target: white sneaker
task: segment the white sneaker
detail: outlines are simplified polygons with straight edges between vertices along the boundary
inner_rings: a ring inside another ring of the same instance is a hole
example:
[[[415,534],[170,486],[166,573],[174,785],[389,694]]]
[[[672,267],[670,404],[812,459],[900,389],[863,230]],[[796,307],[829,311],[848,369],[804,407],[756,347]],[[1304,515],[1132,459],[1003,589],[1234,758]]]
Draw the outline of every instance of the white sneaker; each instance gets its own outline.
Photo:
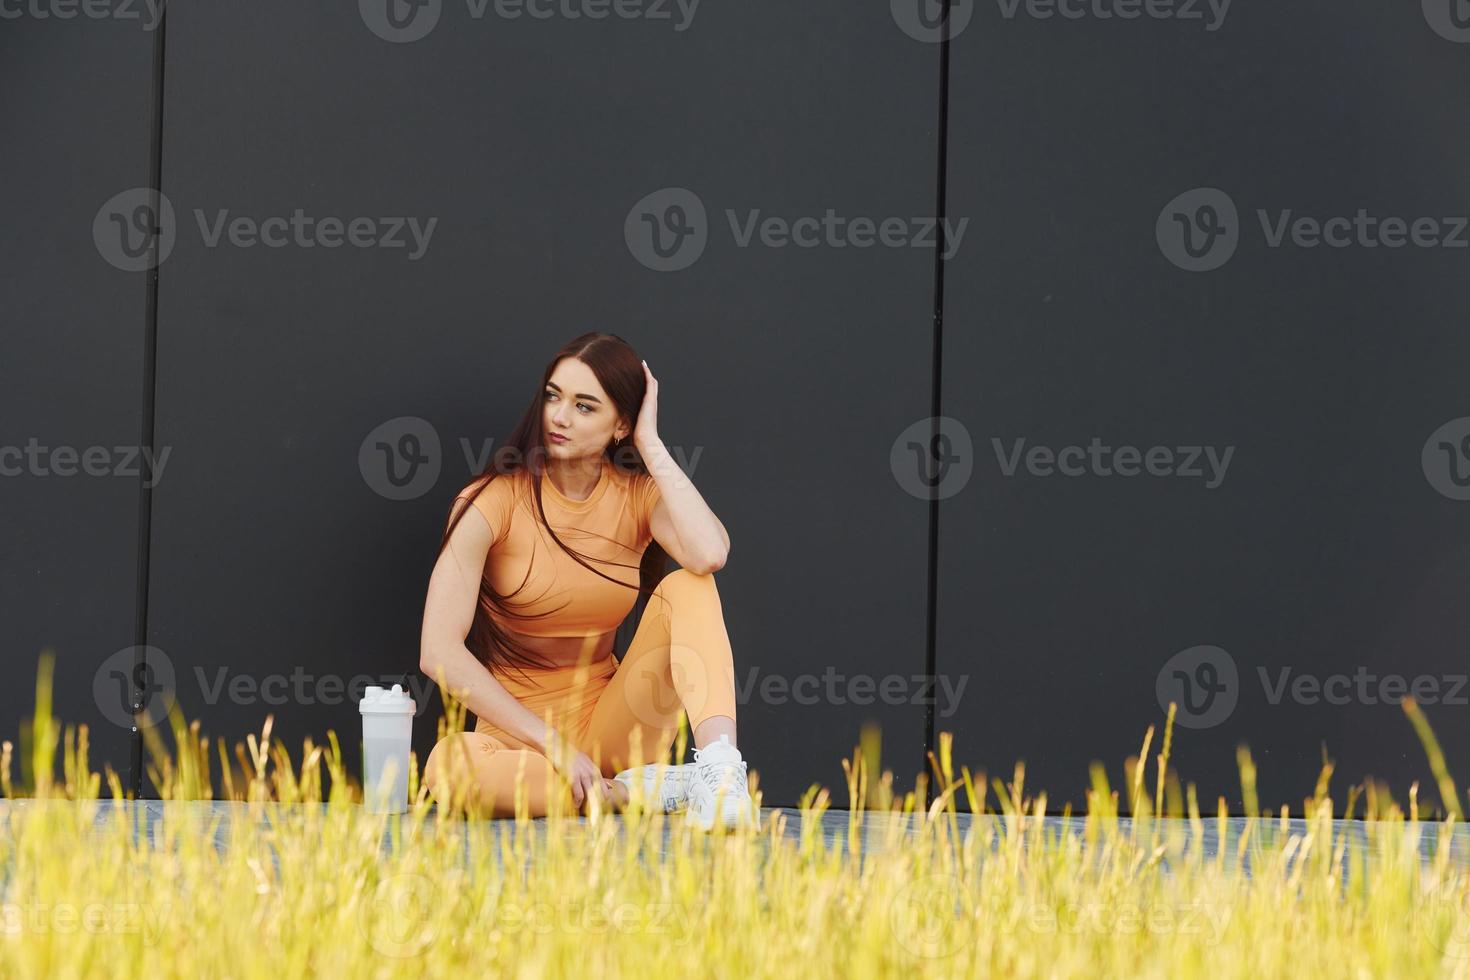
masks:
[[[712,830],[715,826],[730,827],[754,826],[757,821],[747,782],[747,767],[738,749],[729,742],[728,736],[722,735],[719,740],[701,749],[695,749],[692,777],[688,781],[689,821],[701,830]]]
[[[688,787],[693,771],[693,765],[648,764],[631,768],[615,774],[614,779],[625,784],[629,791],[630,799],[640,799],[651,805],[659,807],[666,813],[684,809],[688,802]]]

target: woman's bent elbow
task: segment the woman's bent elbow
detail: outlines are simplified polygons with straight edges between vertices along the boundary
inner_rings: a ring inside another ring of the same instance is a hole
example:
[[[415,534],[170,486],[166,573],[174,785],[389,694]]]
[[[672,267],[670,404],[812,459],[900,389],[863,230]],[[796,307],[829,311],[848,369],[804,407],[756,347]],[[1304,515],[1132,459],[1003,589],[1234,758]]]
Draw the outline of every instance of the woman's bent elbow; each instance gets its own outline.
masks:
[[[419,670],[425,675],[437,682],[436,673],[444,662],[444,658],[439,653],[436,647],[423,646],[421,650],[419,661]]]
[[[688,571],[700,575],[709,575],[718,571],[723,568],[725,563],[723,557],[711,557],[699,562],[688,568]]]

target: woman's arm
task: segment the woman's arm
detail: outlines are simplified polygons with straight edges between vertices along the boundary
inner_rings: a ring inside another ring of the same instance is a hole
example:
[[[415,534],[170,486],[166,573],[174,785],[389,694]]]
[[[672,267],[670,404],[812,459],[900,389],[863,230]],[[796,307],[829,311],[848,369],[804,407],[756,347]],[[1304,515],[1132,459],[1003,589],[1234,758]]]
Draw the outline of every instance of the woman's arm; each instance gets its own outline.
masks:
[[[723,525],[710,509],[686,474],[677,466],[658,435],[657,426],[659,384],[645,361],[641,364],[645,373],[646,389],[633,430],[633,442],[659,489],[662,497],[650,515],[650,528],[653,539],[685,569],[698,574],[712,573],[723,566],[728,556],[730,539]]]
[[[655,506],[650,517],[650,529],[655,540],[684,568],[697,574],[709,574],[722,568],[728,556],[730,541],[723,524],[711,510],[691,481],[676,464],[661,440],[637,446],[638,450],[660,490],[661,499]]]
[[[477,516],[465,514],[452,533],[433,570],[429,582],[421,634],[420,670],[439,683],[438,671],[443,669],[443,684],[479,718],[549,755],[554,734],[543,721],[518,701],[469,650],[465,644],[477,605],[481,578],[494,533],[484,515],[474,505],[469,507]]]

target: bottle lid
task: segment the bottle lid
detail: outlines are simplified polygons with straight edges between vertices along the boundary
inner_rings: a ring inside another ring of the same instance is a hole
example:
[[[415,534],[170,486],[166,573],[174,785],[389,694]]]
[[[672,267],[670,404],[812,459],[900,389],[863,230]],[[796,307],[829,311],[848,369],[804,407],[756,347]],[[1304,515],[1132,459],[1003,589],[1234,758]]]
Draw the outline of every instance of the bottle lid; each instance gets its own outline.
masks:
[[[390,690],[377,686],[368,686],[359,704],[361,713],[381,713],[386,714],[415,713],[415,701],[405,692],[401,684],[394,684]]]

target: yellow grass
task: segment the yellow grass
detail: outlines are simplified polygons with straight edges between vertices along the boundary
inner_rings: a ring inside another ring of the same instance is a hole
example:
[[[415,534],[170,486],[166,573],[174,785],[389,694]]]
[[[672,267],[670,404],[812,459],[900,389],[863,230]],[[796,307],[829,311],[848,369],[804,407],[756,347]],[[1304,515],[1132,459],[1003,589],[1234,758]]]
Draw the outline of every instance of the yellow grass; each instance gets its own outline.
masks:
[[[1460,807],[1438,746],[1424,739],[1437,785],[1453,811],[1440,820],[1421,815],[1413,788],[1406,812],[1377,785],[1365,786],[1366,847],[1331,820],[1330,763],[1306,802],[1307,826],[1287,831],[1283,814],[1263,813],[1239,832],[1226,824],[1223,799],[1210,817],[1168,767],[1172,710],[1155,756],[1150,727],[1119,791],[1095,765],[1080,834],[1042,823],[1046,794],[1026,795],[1021,765],[1006,784],[953,768],[948,736],[932,761],[936,802],[894,792],[871,734],[843,764],[847,786],[809,791],[797,816],[775,815],[756,833],[702,835],[659,813],[555,815],[542,821],[429,819],[427,792],[413,780],[411,812],[397,817],[367,815],[332,735],[326,748],[306,742],[296,759],[265,730],[237,748],[237,761],[173,713],[171,751],[148,729],[149,769],[170,803],[151,838],[141,835],[128,806],[94,830],[103,778],[88,769],[86,728],[61,730],[50,709],[51,661],[45,657],[38,682],[36,715],[20,740],[21,785],[11,785],[12,743],[3,743],[4,828],[0,828],[0,976],[295,977],[299,976],[590,977],[914,976],[1271,977],[1461,976],[1470,972],[1467,878],[1448,851]],[[236,819],[220,821],[204,804],[216,749],[226,796],[241,801]],[[828,844],[817,823],[832,804],[852,807],[847,832]],[[1242,798],[1255,813],[1254,768],[1241,749]],[[1216,823],[1224,846],[1211,857],[1198,844],[1207,821]],[[964,828],[957,801],[987,815]],[[1421,736],[1429,729],[1414,705],[1404,707]],[[110,768],[104,777],[112,799],[125,797]],[[64,781],[50,779],[56,751],[63,752]],[[1419,858],[1420,837],[1434,845],[1427,861]],[[441,726],[464,715],[453,703]]]

